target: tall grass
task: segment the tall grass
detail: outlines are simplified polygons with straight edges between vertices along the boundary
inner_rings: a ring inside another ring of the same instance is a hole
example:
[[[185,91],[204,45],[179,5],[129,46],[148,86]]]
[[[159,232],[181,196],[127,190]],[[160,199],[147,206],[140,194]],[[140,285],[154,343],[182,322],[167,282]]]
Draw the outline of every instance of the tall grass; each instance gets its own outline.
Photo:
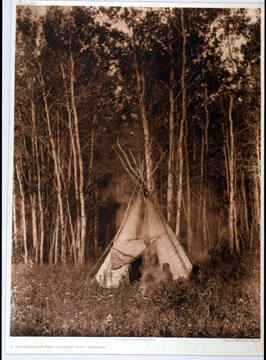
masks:
[[[57,266],[29,267],[17,264],[12,266],[11,329],[11,336],[117,336],[180,337],[255,338],[260,338],[260,316],[259,265],[251,266],[249,261],[217,258],[207,264],[202,265],[197,274],[185,281],[180,280],[171,282],[151,289],[145,297],[140,294],[138,281],[132,285],[124,285],[116,289],[105,289],[91,284],[89,277],[90,265],[78,268],[71,266]]]

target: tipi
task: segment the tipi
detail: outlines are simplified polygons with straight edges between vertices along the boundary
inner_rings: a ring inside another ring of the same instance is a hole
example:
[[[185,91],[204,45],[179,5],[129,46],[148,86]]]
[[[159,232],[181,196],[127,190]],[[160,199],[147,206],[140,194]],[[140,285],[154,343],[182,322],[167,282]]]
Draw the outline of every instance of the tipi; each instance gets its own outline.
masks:
[[[130,264],[138,258],[142,256],[147,247],[151,245],[155,247],[160,267],[164,264],[168,262],[173,280],[182,277],[187,279],[192,269],[192,264],[176,237],[174,233],[152,201],[144,196],[136,200],[128,209],[124,221],[115,237],[109,252],[94,278],[99,285],[106,287],[117,287],[124,278],[128,278]]]

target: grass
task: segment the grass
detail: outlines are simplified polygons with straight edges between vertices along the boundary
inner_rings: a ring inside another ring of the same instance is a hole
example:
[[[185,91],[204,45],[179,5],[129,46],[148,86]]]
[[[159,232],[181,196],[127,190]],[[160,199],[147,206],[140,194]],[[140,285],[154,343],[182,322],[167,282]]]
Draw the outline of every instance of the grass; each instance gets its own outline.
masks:
[[[88,276],[91,266],[78,267],[58,265],[57,266],[29,267],[19,264],[12,266],[11,325],[11,336],[118,336],[179,337],[260,338],[260,312],[259,269],[246,263],[241,264],[236,260],[216,260],[202,266],[197,275],[186,281],[179,280],[151,289],[150,293],[143,297],[138,290],[139,284],[124,285],[116,289],[105,289],[91,284]]]

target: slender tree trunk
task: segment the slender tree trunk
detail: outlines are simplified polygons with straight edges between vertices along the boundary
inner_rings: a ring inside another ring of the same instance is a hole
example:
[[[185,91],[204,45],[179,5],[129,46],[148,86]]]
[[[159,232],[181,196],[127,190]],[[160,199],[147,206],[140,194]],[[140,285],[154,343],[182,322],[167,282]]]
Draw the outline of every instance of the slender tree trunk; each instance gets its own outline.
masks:
[[[81,235],[80,230],[81,226],[80,221],[81,223],[81,211],[79,193],[78,167],[78,158],[76,140],[75,134],[75,130],[73,126],[71,106],[69,99],[67,81],[65,73],[63,64],[61,62],[61,68],[65,91],[66,107],[67,107],[68,119],[69,131],[72,149],[73,155],[74,180],[75,195],[76,205],[76,218],[77,223],[75,235],[76,239],[74,241],[72,238],[72,245],[76,244],[75,245],[75,249],[73,249],[74,253],[74,261],[76,265],[77,259],[75,260],[76,253],[77,249],[77,246],[81,241]],[[80,249],[80,244],[78,247]],[[71,223],[72,225],[72,220]]]
[[[217,233],[218,237],[218,240],[216,245],[216,249],[218,250],[220,249],[222,244],[220,243],[222,243],[221,238],[221,233],[222,225],[221,227],[222,221],[222,211],[220,210],[219,216],[218,229]]]
[[[134,44],[134,66],[136,75],[137,83],[137,90],[139,98],[139,108],[141,116],[143,128],[144,136],[144,151],[145,155],[146,175],[146,184],[148,193],[155,198],[155,185],[152,172],[153,170],[153,163],[152,156],[151,141],[149,129],[149,125],[146,108],[145,103],[146,84],[144,72],[140,70],[135,47],[135,42]]]
[[[253,234],[251,237],[251,247],[255,246],[254,245],[254,237],[259,240],[260,234],[260,197],[259,192],[260,194],[259,187],[258,178],[256,173],[254,171],[253,174],[253,179],[252,183],[253,187],[252,186],[253,204],[252,208],[253,218],[253,227],[252,225]]]
[[[181,15],[181,23],[183,43],[182,52],[182,70],[181,77],[182,99],[182,115],[179,132],[179,138],[177,154],[178,168],[177,196],[177,200],[176,223],[176,227],[175,232],[178,239],[180,236],[181,211],[182,196],[183,188],[183,147],[184,129],[184,125],[186,121],[186,85],[185,81],[186,63],[186,34],[184,18],[184,9],[182,8],[180,9]]]
[[[77,264],[77,250],[75,234],[72,219],[69,205],[69,201],[67,198],[67,207],[69,222],[71,232],[72,244],[72,250],[73,254],[74,264]]]
[[[234,226],[235,242],[235,250],[238,255],[240,252],[240,245],[238,232],[237,221],[238,217],[237,210],[237,204],[235,199],[234,204]],[[235,190],[235,197],[236,195],[236,188]]]
[[[93,119],[93,124],[91,134],[91,139],[90,154],[89,171],[89,176],[88,185],[91,185],[92,183],[93,168],[94,164],[94,152],[95,134],[95,130],[97,122],[97,116],[98,115],[94,114]]]
[[[94,253],[97,254],[98,250],[98,246],[99,228],[98,210],[98,203],[97,205],[98,199],[98,190],[96,185],[95,188],[95,202],[96,208],[95,206],[94,221],[94,230],[93,234],[94,238]]]
[[[183,188],[183,148],[182,150],[183,144],[183,135],[182,135],[180,136],[179,137],[179,142],[177,154],[178,162],[178,171],[177,190],[177,196],[176,222],[176,226],[175,233],[178,238],[179,238],[180,234],[181,212],[181,207]]]
[[[208,253],[210,248],[209,247],[210,245],[208,235],[208,231],[207,214],[207,203],[206,199],[207,193],[205,187],[203,191],[202,209],[202,222],[203,236],[203,240],[204,246],[206,250],[206,253]]]
[[[80,245],[80,218],[77,218],[75,222],[75,233],[78,234],[76,238],[76,246],[78,258],[78,264],[79,262]]]
[[[233,101],[233,97],[231,94],[230,98],[229,109],[229,134],[230,142],[229,165],[229,176],[230,180],[229,189],[229,216],[228,220],[229,224],[230,249],[233,254],[235,250],[237,254],[240,252],[239,245],[239,241],[237,231],[237,223],[236,225],[237,219],[236,209],[235,194],[236,196],[235,187],[235,177],[236,173],[235,162],[235,150],[234,137],[233,124],[232,115]]]
[[[56,211],[56,220],[54,236],[55,238],[54,244],[55,242],[54,253],[54,264],[56,265],[58,262],[58,256],[59,258],[58,250],[59,246],[58,242],[59,238],[58,240],[59,228],[59,217],[60,217],[58,213],[58,211]]]
[[[40,166],[38,165],[38,201],[40,217],[40,260],[40,264],[43,265],[44,257],[43,259],[44,247],[44,215],[42,199],[41,184],[40,170]],[[38,263],[38,252],[36,252],[36,263]],[[37,142],[36,144],[36,150],[37,148]],[[39,164],[39,160],[38,163]]]
[[[38,149],[37,139],[36,126],[36,115],[35,104],[33,100],[31,98],[31,112],[32,128],[33,132],[32,137],[32,144],[34,157],[36,162],[37,174],[37,200],[35,193],[34,196],[32,208],[32,214],[33,224],[32,222],[33,230],[33,243],[35,251],[35,263],[38,264],[39,251],[38,230],[38,226],[36,220],[36,212],[37,206],[39,207],[40,217],[40,232],[43,231],[43,223],[41,223],[43,215],[42,206],[42,200],[40,196],[40,169]],[[43,233],[41,233],[41,238],[43,235]],[[37,203],[38,200],[38,205]]]
[[[148,120],[145,107],[144,98],[145,80],[143,72],[142,74],[138,74],[138,77],[142,80],[138,81],[142,83],[143,91],[141,92],[140,101],[140,108],[142,116],[143,129],[144,133],[144,137],[145,157],[146,167],[147,185],[147,189],[149,193],[153,194],[154,190],[154,183],[152,177],[152,172],[153,166],[152,159],[151,142],[150,137]]]
[[[204,135],[202,135],[202,144],[201,148],[200,165],[200,179],[199,198],[199,203],[197,221],[197,233],[196,238],[198,242],[199,240],[199,236],[202,236],[203,242],[204,246],[206,242],[206,241],[204,228],[205,224],[203,224],[202,212],[203,204],[203,198],[204,182],[203,184],[204,178],[203,180],[204,174],[204,152],[205,142]],[[202,230],[201,232],[199,231]]]
[[[207,159],[208,149],[208,136],[209,124],[210,120],[209,117],[208,100],[208,89],[206,84],[205,83],[204,90],[204,106],[206,119],[205,128],[205,154]]]
[[[258,180],[256,176],[256,174],[253,179],[253,188],[254,206],[254,213],[256,220],[257,224],[260,224],[260,204],[259,187]]]
[[[98,251],[98,247],[99,227],[99,220],[98,197],[98,193],[97,184],[94,189],[95,199],[95,207],[93,223],[93,240],[94,252],[96,255]],[[89,178],[88,185],[90,186],[92,183],[92,178],[94,159],[94,151],[95,133],[95,129],[97,121],[97,117],[95,113],[93,119],[93,125],[91,133],[91,140],[90,153],[89,174]]]
[[[246,194],[245,177],[245,173],[243,169],[241,176],[241,188],[243,207],[243,213],[242,228],[242,232],[247,234],[248,237],[249,235],[249,229],[248,214],[247,201]]]
[[[233,201],[234,191],[233,170],[234,172],[233,165],[232,154],[230,154],[229,163],[229,177],[230,175],[229,182],[229,210],[228,219],[229,231],[230,251],[232,254],[234,251],[234,205]]]
[[[193,140],[193,162],[196,161],[197,157],[197,151],[196,136],[195,131],[194,129]]]
[[[37,200],[34,192],[31,196],[32,212],[32,229],[33,247],[35,250],[35,264],[38,264],[39,242],[38,239],[38,227],[37,223],[36,218]],[[36,149],[37,143],[36,145],[37,140],[36,129],[36,117],[35,104],[33,100],[31,98],[31,111],[32,131],[33,131],[32,138],[32,150],[33,156],[36,162],[37,172],[37,189],[39,184],[38,182],[39,178],[38,179],[39,171],[39,164],[38,149]],[[35,183],[35,178],[34,181]]]
[[[174,72],[174,63],[172,43],[173,39],[172,28],[172,18],[171,9],[169,9],[170,15],[169,13],[168,28],[168,35],[169,49],[171,60],[170,80],[169,91],[169,102],[170,106],[169,113],[169,147],[168,170],[168,178],[167,201],[167,219],[169,224],[173,225],[173,217],[174,195],[174,136],[174,122],[175,110],[174,101],[175,103],[174,96],[174,83],[175,79]]]
[[[260,137],[260,128],[256,128],[256,160],[257,158],[256,170],[253,174],[254,193],[253,198],[254,196],[254,208],[255,212],[254,212],[256,220],[257,228],[256,227],[257,232],[257,236],[260,237],[261,220],[260,197],[260,190],[261,170],[261,161],[260,142],[261,144]],[[259,119],[258,122],[259,124]]]
[[[188,125],[186,120],[185,126],[186,134],[185,132],[184,143],[185,154],[186,166],[186,180],[187,200],[187,248],[190,255],[193,251],[193,236],[191,222],[191,197],[190,176],[190,167],[189,160],[188,145],[187,141],[188,135]]]
[[[17,177],[19,184],[20,193],[21,197],[21,220],[22,232],[24,248],[24,263],[27,264],[28,262],[28,252],[27,241],[26,222],[25,203],[25,195],[23,186],[22,181],[21,171],[20,169],[20,165],[17,161],[16,165],[16,169]]]
[[[39,224],[40,230],[39,228],[40,240],[40,264],[43,265],[43,257],[44,237],[44,215],[42,198],[41,181],[40,166],[39,159],[38,146],[37,142],[37,138],[35,135],[34,139],[35,147],[35,152],[37,167],[37,182],[38,202],[39,211],[40,217]],[[35,254],[35,258],[36,264],[38,264],[39,250],[37,246]]]
[[[32,220],[32,231],[33,247],[35,250],[35,255],[37,250],[38,252],[38,237],[37,226],[36,209],[36,196],[34,192],[30,197],[31,201]]]
[[[61,262],[64,264],[66,261],[66,253],[67,249],[66,236],[67,234],[66,233],[67,225],[65,220],[64,223],[64,230],[61,241]]]
[[[68,220],[70,228],[71,236],[71,242],[69,245],[70,253],[70,257],[74,256],[73,257],[74,263],[76,266],[77,262],[77,248],[76,243],[77,243],[76,239],[76,235],[74,229],[71,211],[70,212],[69,195],[69,190],[71,185],[72,175],[72,158],[73,152],[71,147],[70,152],[70,158],[68,166],[67,188],[66,207],[68,216]],[[76,200],[76,205],[78,205],[78,203]]]
[[[41,66],[39,63],[40,71],[40,80],[41,80],[43,100],[45,109],[45,116],[48,129],[49,140],[50,142],[53,160],[54,162],[54,167],[56,179],[56,186],[60,218],[61,231],[61,235],[62,243],[64,240],[65,229],[64,216],[63,204],[62,195],[62,187],[60,173],[60,169],[58,161],[56,148],[51,126],[50,113],[48,104],[47,97],[45,90],[45,84],[42,72]],[[61,258],[65,261],[65,257],[64,254],[61,254]],[[63,246],[63,250],[65,249]]]
[[[56,217],[53,225],[54,227],[53,233],[52,235],[52,239],[49,250],[49,265],[52,265],[54,263],[55,253],[55,237],[57,236],[55,236],[57,224],[57,220],[58,218]]]
[[[81,149],[80,140],[79,130],[77,109],[75,99],[74,79],[75,75],[74,66],[73,54],[70,48],[70,68],[71,72],[70,79],[71,101],[72,108],[73,112],[74,123],[75,137],[76,142],[78,159],[79,171],[79,193],[80,203],[81,225],[80,247],[79,258],[79,265],[83,265],[85,261],[85,248],[86,226],[86,222],[87,224],[85,210],[84,189],[84,185],[83,164],[82,153]]]
[[[226,145],[224,145],[223,148],[224,157],[225,161],[225,169],[226,185],[226,191],[228,196],[229,196],[230,190],[230,185],[229,187],[230,182],[229,177],[229,166],[228,153]]]
[[[13,189],[13,199],[12,210],[13,228],[13,249],[16,252],[18,245],[18,235],[17,224],[16,207],[16,195]]]
[[[207,210],[207,182],[206,171],[207,167],[208,151],[208,139],[209,121],[208,96],[208,91],[206,83],[205,82],[204,91],[204,103],[205,115],[206,119],[204,133],[204,144],[203,165],[202,163],[203,171],[203,180],[204,186],[202,194],[203,194],[202,214],[202,218],[203,236],[204,242],[207,246],[207,251],[209,251],[210,247],[210,239],[208,235]],[[203,77],[205,73],[203,70]]]

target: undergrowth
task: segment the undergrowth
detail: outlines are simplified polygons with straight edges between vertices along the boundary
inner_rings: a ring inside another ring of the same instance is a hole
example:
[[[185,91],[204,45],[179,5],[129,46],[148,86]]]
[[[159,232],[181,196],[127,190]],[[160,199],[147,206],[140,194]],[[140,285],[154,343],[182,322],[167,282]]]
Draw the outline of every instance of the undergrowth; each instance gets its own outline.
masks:
[[[58,265],[59,266],[28,267],[24,265],[12,265],[11,323],[11,336],[81,336],[184,337],[248,338],[260,338],[260,313],[259,266],[255,267],[246,262],[242,263],[235,259],[227,260],[217,259],[200,267],[198,272],[188,280],[173,281],[152,289],[145,297],[140,293],[138,281],[132,285],[124,285],[116,289],[105,289],[91,283],[88,276],[91,266],[78,267]]]

